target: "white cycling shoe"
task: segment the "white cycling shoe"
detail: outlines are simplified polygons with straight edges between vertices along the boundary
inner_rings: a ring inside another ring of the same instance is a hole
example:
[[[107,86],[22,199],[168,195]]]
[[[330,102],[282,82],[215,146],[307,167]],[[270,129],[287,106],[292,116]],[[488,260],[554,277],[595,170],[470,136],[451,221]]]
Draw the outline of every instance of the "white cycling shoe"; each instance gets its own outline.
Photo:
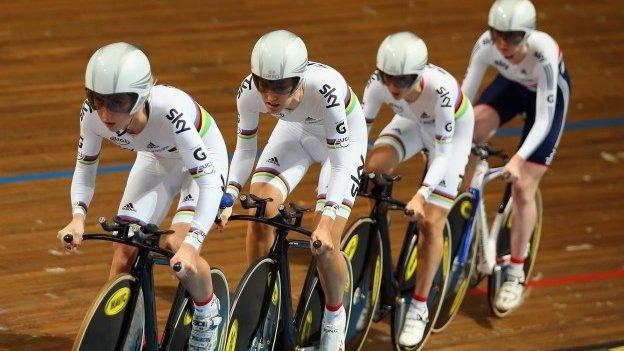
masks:
[[[320,345],[320,351],[345,351],[345,341],[346,317],[346,313],[343,307],[339,316],[336,321],[332,324],[328,324],[324,315],[324,319],[323,317]]]
[[[418,308],[411,302],[404,321],[403,328],[399,337],[399,344],[402,346],[411,347],[416,345],[421,342],[428,322],[428,308],[422,309]]]
[[[219,328],[218,328],[222,321],[222,317],[217,314],[209,315],[202,317],[195,315],[193,316],[191,334],[189,340],[188,351],[215,351],[217,345]],[[214,302],[216,306],[216,311],[219,311],[219,300],[215,297],[216,301]]]
[[[495,298],[495,306],[502,311],[507,311],[515,309],[521,305],[524,288],[524,271],[519,275],[515,275],[511,272],[509,272],[506,281],[502,285]]]

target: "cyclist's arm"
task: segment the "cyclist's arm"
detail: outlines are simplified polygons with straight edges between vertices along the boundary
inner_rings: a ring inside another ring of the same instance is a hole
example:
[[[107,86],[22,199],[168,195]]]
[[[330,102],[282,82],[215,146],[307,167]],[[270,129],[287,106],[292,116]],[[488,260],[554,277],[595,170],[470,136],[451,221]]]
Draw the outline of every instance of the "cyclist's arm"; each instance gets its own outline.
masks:
[[[473,101],[475,97],[485,73],[489,65],[487,58],[491,49],[492,43],[488,32],[485,32],[476,43],[472,51],[469,63],[464,80],[463,80],[461,88],[462,90],[469,100]]]
[[[380,98],[385,92],[385,86],[381,82],[378,71],[375,71],[371,76],[368,81],[363,95],[362,106],[364,114],[366,121],[368,133],[369,133],[375,120],[381,106],[382,102]]]
[[[331,165],[330,176],[323,215],[335,219],[337,205],[342,204],[347,187],[351,182],[350,178],[349,167],[352,163],[350,162],[351,158],[360,156],[351,153],[348,148],[350,141],[350,132],[347,123],[344,102],[340,99],[336,99],[335,103],[326,105],[323,107],[326,117],[324,123],[325,133],[329,159]],[[336,96],[342,97],[347,94],[347,89],[337,89]],[[326,103],[322,99],[322,103]]]
[[[251,89],[251,77],[247,77],[243,82],[239,90],[237,101],[238,117],[237,139],[236,146],[230,165],[230,169],[228,178],[227,193],[231,194],[236,198],[251,174],[256,159],[257,151],[257,134],[259,118],[259,113],[256,108],[258,104],[257,100],[256,91]]]
[[[92,119],[99,118],[84,101],[80,115],[80,135],[78,145],[77,160],[71,183],[70,194],[73,216],[81,215],[85,218],[94,193],[96,175],[99,159],[102,137],[95,133],[91,127]]]
[[[557,53],[551,51],[550,55],[546,54],[542,55],[542,60],[535,68],[538,81],[536,99],[536,104],[535,121],[526,138],[517,152],[518,156],[525,160],[537,149],[549,132],[554,117],[557,95],[558,63]]]
[[[435,115],[435,129],[434,152],[434,157],[427,170],[427,172],[418,193],[427,199],[429,196],[442,180],[448,168],[452,150],[452,145],[455,127],[454,109],[455,101],[458,97],[448,100],[442,97],[445,93],[450,94],[451,88],[443,86],[439,86],[436,90],[438,98],[436,102]]]
[[[205,144],[196,128],[190,128],[180,132],[176,130],[175,124],[170,124],[173,137],[186,168],[197,184],[199,189],[198,201],[189,232],[184,242],[189,244],[199,251],[204,239],[216,216],[223,191],[222,186],[224,185],[213,159],[208,158],[210,146]],[[187,125],[195,125],[192,117],[201,118],[200,111],[190,97],[188,103],[178,107],[182,110],[180,119],[187,119]]]

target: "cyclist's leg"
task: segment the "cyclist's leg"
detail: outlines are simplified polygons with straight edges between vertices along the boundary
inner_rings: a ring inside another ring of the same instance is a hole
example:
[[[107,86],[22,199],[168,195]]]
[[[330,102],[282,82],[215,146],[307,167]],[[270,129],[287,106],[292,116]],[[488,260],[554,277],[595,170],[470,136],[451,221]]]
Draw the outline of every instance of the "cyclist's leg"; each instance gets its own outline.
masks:
[[[442,233],[445,224],[445,220],[449,210],[448,206],[441,207],[440,205],[428,202],[425,207],[425,217],[419,224],[418,256],[417,275],[414,296],[422,297],[424,303],[425,302],[430,290],[433,279],[438,269],[439,264],[442,257],[443,239]]]
[[[351,287],[350,276],[350,270],[340,249],[341,238],[358,191],[359,179],[363,171],[367,148],[367,133],[364,115],[356,96],[352,94],[352,103],[357,103],[347,116],[350,137],[349,152],[352,156],[348,171],[351,180],[345,191],[336,213],[332,227],[330,232],[334,249],[317,256],[319,278],[325,297],[325,307],[323,315],[321,335],[321,348],[336,348],[344,345],[350,307],[350,301],[343,301],[345,294],[345,287]],[[323,163],[319,177],[317,192],[317,203],[315,216],[314,229],[318,224],[326,204],[325,197],[332,179],[331,162],[326,152],[325,139],[317,137],[312,144],[305,145],[307,151],[323,149],[326,153],[317,156],[316,160]]]
[[[138,152],[135,162],[130,172],[126,186],[118,211],[118,215],[129,220],[138,220],[143,224],[150,223],[159,224],[166,214],[172,199],[176,192],[169,183],[176,178],[176,174],[169,172],[179,161],[175,159],[168,159],[158,158],[154,154],[146,152]],[[113,243],[114,253],[109,276],[109,280],[117,275],[129,271],[138,252],[136,248],[121,244]]]
[[[508,80],[499,74],[483,92],[478,101],[474,106],[474,117],[475,123],[474,127],[473,142],[477,144],[483,143],[489,140],[495,134],[499,127],[506,123],[519,113],[523,111],[523,107],[516,95],[517,83]],[[468,163],[466,167],[463,188],[469,188],[477,162],[477,157],[471,154]]]
[[[200,198],[199,188],[195,180],[183,169],[182,170],[184,179],[180,187],[180,196],[177,209],[172,222],[170,229],[175,230],[174,234],[170,235],[166,238],[166,244],[176,253],[190,229],[192,221],[195,215],[195,209]],[[221,188],[221,191],[214,194],[207,194],[210,196],[221,196],[225,186],[225,181],[228,171],[228,165],[227,150],[224,141],[216,124],[212,123],[209,128],[202,137],[205,144],[207,156],[217,172]],[[187,290],[191,295],[195,302],[204,302],[210,300],[213,292],[210,267],[207,261],[199,255],[196,262],[197,273],[189,271],[181,280]],[[208,118],[207,113],[202,109],[205,118]]]
[[[468,160],[473,132],[474,120],[473,110],[469,107],[463,114],[456,117],[455,122],[455,133],[453,137],[452,154],[448,162],[447,170],[442,180],[435,188],[433,192],[428,198],[425,207],[425,217],[419,222],[419,231],[415,287],[412,298],[399,339],[400,345],[411,346],[421,343],[425,334],[429,320],[428,301],[434,279],[438,271],[443,254],[444,240],[443,231],[446,224],[446,219],[461,185],[464,170]],[[443,289],[439,294],[438,304],[443,301],[442,297]],[[429,166],[434,161],[435,153],[429,159]],[[437,305],[433,312],[437,312],[439,305]],[[435,313],[431,318],[435,319]]]
[[[521,169],[521,178],[513,184],[512,188],[513,206],[511,236],[511,254],[512,258],[524,259],[527,246],[533,231],[537,216],[537,212],[535,198],[539,183],[547,168],[546,166],[534,163],[525,162]]]
[[[442,256],[443,238],[443,231],[447,215],[453,204],[462,181],[465,167],[468,161],[471,145],[471,136],[473,135],[474,117],[473,109],[469,107],[462,115],[455,117],[455,133],[453,137],[452,152],[444,177],[427,200],[424,219],[419,224],[418,256],[417,275],[414,296],[424,297],[428,296],[432,281],[437,271]],[[429,166],[434,161],[435,153],[429,160]]]
[[[276,215],[278,206],[283,203],[290,192],[300,181],[312,162],[309,156],[304,150],[302,145],[308,137],[299,123],[287,122],[279,120],[273,131],[266,146],[261,155],[252,178],[250,192],[258,197],[269,197],[274,200],[267,203],[265,215],[271,217]],[[246,248],[248,264],[252,263],[257,259],[266,255],[273,243],[275,237],[274,230],[269,226],[254,222],[250,222],[247,229]],[[251,209],[250,213],[255,213],[255,209]]]
[[[522,166],[519,180],[512,185],[513,206],[511,236],[511,262],[506,281],[498,292],[495,301],[496,306],[504,311],[516,308],[521,302],[521,297],[525,278],[524,273],[524,260],[537,218],[536,195],[540,181],[553,159],[562,136],[565,125],[565,121],[569,100],[569,79],[566,74],[559,76],[557,98],[553,119],[549,131],[542,142]],[[520,96],[524,99],[527,110],[527,120],[525,124],[520,145],[522,144],[532,128],[535,117],[535,102],[536,94],[525,89]]]

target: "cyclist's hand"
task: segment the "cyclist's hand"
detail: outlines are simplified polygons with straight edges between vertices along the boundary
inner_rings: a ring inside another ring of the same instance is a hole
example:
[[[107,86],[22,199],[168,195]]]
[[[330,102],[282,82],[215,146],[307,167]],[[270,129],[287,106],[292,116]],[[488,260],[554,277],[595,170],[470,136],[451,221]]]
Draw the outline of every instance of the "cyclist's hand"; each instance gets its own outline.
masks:
[[[312,234],[310,238],[310,248],[313,255],[319,256],[334,250],[334,247],[330,228],[328,228],[319,224]],[[313,244],[317,240],[321,242],[321,246],[316,249]]]
[[[524,161],[521,157],[516,154],[512,157],[504,167],[502,173],[503,178],[508,182],[514,182],[520,179],[521,168]]]
[[[227,207],[229,208],[222,209],[222,210],[219,216],[220,222],[215,222],[215,223],[217,230],[222,231],[227,223],[228,223],[228,220],[232,213],[233,208],[231,207]]]
[[[224,193],[221,198],[219,206],[219,217],[217,221],[215,221],[215,225],[218,231],[222,231],[227,223],[229,218],[232,213],[232,209],[234,202],[234,196],[229,193]]]
[[[194,247],[187,243],[182,243],[180,247],[173,257],[170,260],[170,265],[172,269],[175,264],[179,262],[182,266],[180,272],[174,272],[175,276],[179,279],[183,279],[189,274],[195,275],[197,272],[197,263],[198,251]]]
[[[411,216],[406,216],[411,222],[422,220],[425,216],[424,210],[425,204],[425,200],[423,196],[417,193],[413,197],[406,205],[406,210],[414,212]]]
[[[61,242],[66,249],[71,250],[75,248],[81,244],[82,240],[82,236],[84,233],[84,217],[78,214],[77,213],[69,224],[68,224],[62,229],[57,233],[57,237]],[[72,243],[66,243],[62,238],[67,234],[72,234],[73,238]]]

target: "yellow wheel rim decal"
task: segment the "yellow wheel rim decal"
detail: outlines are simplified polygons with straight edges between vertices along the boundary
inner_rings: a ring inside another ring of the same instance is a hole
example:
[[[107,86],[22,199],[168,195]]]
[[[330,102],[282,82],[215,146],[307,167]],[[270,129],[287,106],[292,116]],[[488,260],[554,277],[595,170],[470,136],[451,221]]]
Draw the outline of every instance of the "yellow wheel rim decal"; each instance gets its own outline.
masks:
[[[381,281],[381,259],[379,255],[376,260],[374,275],[373,286],[373,291],[375,294],[371,300],[371,304],[372,306],[376,305],[377,300],[379,296],[379,289]]]
[[[348,243],[343,251],[349,259],[351,261],[352,261],[359,243],[359,235],[355,234],[357,235],[352,236]]]
[[[227,340],[226,351],[234,351],[236,346],[237,337],[238,329],[238,321],[236,318],[231,325]]]
[[[452,316],[456,314],[460,306],[466,291],[469,284],[469,280],[468,279],[464,279],[456,295],[455,296],[453,303],[449,312],[449,316]]]
[[[107,300],[104,311],[106,315],[111,316],[115,315],[122,311],[125,307],[130,299],[131,291],[129,287],[123,287],[118,290]]]
[[[184,314],[183,323],[185,326],[190,324],[192,320],[192,317],[189,309],[187,309]]]
[[[467,200],[462,201],[460,205],[460,212],[461,216],[465,219],[468,219],[470,216],[472,209],[472,204],[471,200],[465,199]]]
[[[405,282],[406,281],[410,280],[414,273],[415,273],[417,265],[417,254],[418,248],[415,246],[412,251],[408,260],[408,263],[404,278]]]

